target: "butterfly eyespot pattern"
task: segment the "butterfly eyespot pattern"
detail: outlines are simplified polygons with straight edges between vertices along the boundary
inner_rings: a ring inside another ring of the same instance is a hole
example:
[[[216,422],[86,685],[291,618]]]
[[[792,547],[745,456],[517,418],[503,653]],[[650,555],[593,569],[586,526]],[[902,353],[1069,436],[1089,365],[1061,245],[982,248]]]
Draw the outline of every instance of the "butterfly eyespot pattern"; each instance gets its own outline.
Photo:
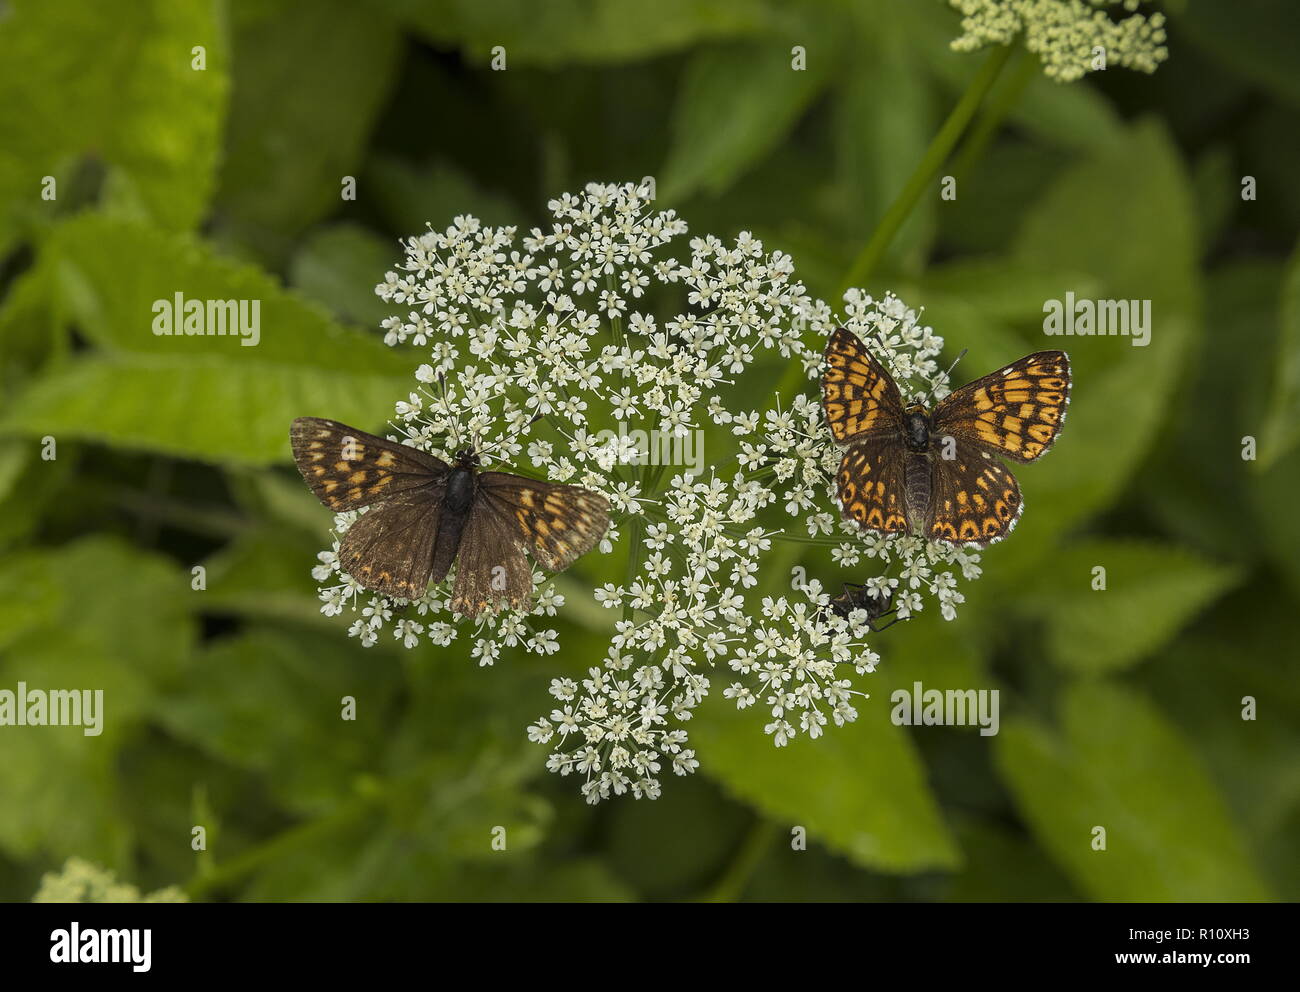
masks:
[[[454,465],[407,445],[393,442],[331,420],[304,416],[293,421],[290,432],[291,450],[301,476],[323,505],[337,512],[366,509],[343,535],[339,552],[340,567],[363,587],[389,597],[409,600],[423,596],[431,583],[442,583],[455,566],[450,603],[451,612],[473,619],[489,611],[532,609],[533,560],[552,571],[562,571],[595,546],[608,528],[610,507],[605,497],[587,488],[541,481],[503,472],[479,471],[473,450],[463,451]]]
[[[833,440],[845,448],[837,474],[837,492],[843,515],[862,529],[883,533],[913,533],[934,541],[979,547],[1003,539],[1017,524],[1024,504],[1018,483],[1000,459],[1024,463],[1034,462],[1052,447],[1064,423],[1070,397],[1071,377],[1068,355],[1060,351],[1036,352],[949,393],[932,411],[916,403],[907,407],[893,378],[853,332],[841,326],[828,339],[822,377],[822,406]]]

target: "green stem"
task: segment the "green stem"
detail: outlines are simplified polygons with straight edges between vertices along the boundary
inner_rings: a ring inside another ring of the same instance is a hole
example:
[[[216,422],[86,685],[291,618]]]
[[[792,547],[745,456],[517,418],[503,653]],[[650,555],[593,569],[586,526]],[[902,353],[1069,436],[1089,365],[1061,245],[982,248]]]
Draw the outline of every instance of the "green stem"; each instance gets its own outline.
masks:
[[[641,564],[642,540],[643,523],[640,516],[633,516],[630,520],[628,527],[628,540],[629,544],[627,568],[625,574],[624,589],[625,593],[637,575]],[[622,619],[626,621],[632,619],[633,609],[629,599],[623,604]]]
[[[843,282],[842,290],[863,286],[874,271],[895,236],[921,197],[930,187],[993,85],[1011,54],[1011,47],[999,45],[989,55],[934,138],[908,182],[888,210],[868,242],[853,264]]]
[[[700,897],[700,902],[723,903],[734,902],[742,895],[750,877],[761,862],[778,832],[776,826],[759,817],[754,824],[720,879],[707,893]]]
[[[1021,49],[1017,57],[1016,64],[1006,82],[991,99],[964,141],[951,166],[951,174],[960,177],[969,175],[972,168],[982,157],[992,139],[1039,69],[1038,59],[1025,49]]]

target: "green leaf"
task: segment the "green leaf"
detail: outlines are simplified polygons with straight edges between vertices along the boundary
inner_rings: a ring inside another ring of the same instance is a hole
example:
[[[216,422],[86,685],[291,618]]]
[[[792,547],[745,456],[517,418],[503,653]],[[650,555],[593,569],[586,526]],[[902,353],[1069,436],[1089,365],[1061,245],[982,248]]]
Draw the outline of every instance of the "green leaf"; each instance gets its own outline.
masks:
[[[52,242],[65,298],[83,334],[103,349],[39,380],[10,406],[0,431],[112,442],[191,458],[263,464],[288,458],[287,431],[294,416],[325,415],[368,429],[384,421],[395,400],[409,393],[415,357],[385,347],[377,338],[349,331],[333,323],[321,309],[286,292],[260,271],[216,256],[202,243],[185,236],[172,236],[127,222],[87,214],[58,228]],[[172,301],[178,292],[186,300],[258,301],[261,327],[255,347],[244,346],[253,336],[166,336],[153,334],[156,301]]]
[[[450,227],[455,217],[467,214],[475,215],[486,226],[497,227],[520,224],[521,216],[518,207],[506,197],[483,189],[461,171],[448,163],[440,162],[427,166],[418,166],[390,156],[379,156],[369,167],[363,180],[387,222],[393,229],[413,234],[423,231],[426,223],[438,231]],[[397,246],[394,245],[388,261],[373,280],[377,284],[397,260]]]
[[[1276,305],[1283,275],[1277,261],[1255,258],[1220,265],[1205,278],[1206,327],[1212,330],[1195,353],[1196,363],[1172,405],[1166,431],[1151,452],[1136,483],[1146,513],[1187,546],[1218,559],[1250,563],[1272,554],[1284,570],[1296,562],[1279,536],[1295,517],[1288,502],[1279,503],[1277,516],[1258,506],[1256,514],[1242,511],[1251,506],[1252,489],[1265,489],[1274,477],[1286,485],[1285,473],[1252,471],[1253,464],[1243,459],[1243,436],[1259,437],[1262,409],[1271,385],[1276,329]],[[1204,485],[1206,477],[1216,480],[1213,486]]]
[[[1289,259],[1284,280],[1280,307],[1277,355],[1273,363],[1275,377],[1267,415],[1261,433],[1256,468],[1267,469],[1300,441],[1300,247]]]
[[[1017,241],[1015,256],[1023,265],[1085,275],[1099,294],[1118,300],[1150,300],[1149,344],[1139,347],[1127,336],[1046,336],[1040,317],[1031,347],[1065,349],[1072,359],[1073,387],[1067,421],[1053,450],[1041,462],[1016,472],[1025,494],[1025,512],[1012,539],[996,550],[1004,569],[1022,568],[1053,547],[1055,536],[1115,499],[1157,438],[1189,350],[1201,327],[1195,218],[1189,181],[1170,141],[1157,126],[1141,125],[1127,132],[1123,141],[1070,170],[1033,209]],[[1077,286],[1065,281],[1054,298],[1064,301]]]
[[[806,70],[793,70],[790,48],[768,44],[704,49],[691,57],[680,85],[669,152],[661,170],[657,193],[661,199],[674,203],[701,191],[715,195],[725,191],[737,177],[781,141],[826,83],[839,59],[834,44],[809,47]]]
[[[991,819],[963,816],[956,821],[955,830],[966,859],[963,869],[945,882],[944,898],[952,902],[985,902],[990,901],[1032,903],[1077,901],[1078,897],[1068,881],[1043,853],[1018,832],[1013,832]]]
[[[332,211],[351,205],[342,199],[344,177],[358,175],[369,135],[399,66],[400,38],[392,21],[372,5],[338,0],[291,0],[268,9],[238,6],[234,33],[235,73],[225,160],[221,171],[218,204],[223,236],[232,235],[261,256],[276,259],[285,255],[294,236]]]
[[[36,368],[62,358],[68,347],[66,328],[60,317],[54,268],[46,253],[14,280],[0,306],[0,402],[7,400]]]
[[[289,273],[289,282],[298,292],[327,306],[338,319],[377,330],[383,320],[392,315],[395,308],[378,297],[373,290],[398,263],[399,246],[359,225],[345,222],[321,228],[308,237],[295,255]]]
[[[1063,869],[1092,898],[1104,901],[1227,902],[1268,900],[1272,897],[1249,857],[1224,803],[1186,742],[1158,710],[1131,691],[1112,685],[1083,683],[1066,690],[1059,732],[1023,719],[1005,721],[995,749],[999,767],[1037,839]],[[1106,850],[1093,850],[1093,831],[1098,825],[1106,830]]]
[[[0,612],[0,687],[15,691],[20,680],[30,689],[102,690],[101,734],[87,737],[82,726],[4,728],[5,760],[0,765],[0,848],[21,859],[40,853],[55,860],[79,853],[115,867],[125,867],[130,830],[121,802],[117,752],[138,729],[154,696],[180,680],[188,668],[194,632],[188,578],[174,564],[106,539],[90,538],[54,551],[19,552],[0,559],[0,585],[12,607]]]
[[[1178,630],[1239,580],[1240,569],[1217,564],[1176,546],[1148,542],[1093,539],[1079,542],[1053,555],[1053,568],[1039,576],[1019,606],[1044,625],[1048,657],[1063,667],[1084,674],[1105,673],[1129,666],[1163,646]],[[1104,568],[1104,589],[1094,589],[1099,580],[1093,569]]]
[[[662,0],[650,5],[637,0],[551,0],[545,4],[519,0],[386,0],[385,5],[440,47],[450,43],[465,48],[476,61],[487,63],[496,45],[505,48],[508,68],[513,63],[553,66],[569,63],[602,63],[621,62],[668,52],[712,39],[751,35],[770,28],[776,18],[767,4],[747,0]]]
[[[1041,324],[1044,314],[1044,301],[1053,298],[1064,284],[1075,287],[1076,294],[1094,294],[1100,287],[1099,280],[1085,273],[1046,269],[1029,261],[982,257],[958,260],[930,268],[920,277],[916,292],[925,296],[926,318],[931,320],[931,294],[945,301],[957,301],[976,310],[985,319],[1022,324]],[[967,347],[967,342],[959,339],[960,346]]]
[[[177,739],[191,742],[223,761],[265,776],[272,793],[285,808],[299,813],[326,812],[350,791],[345,786],[355,776],[376,765],[387,733],[395,682],[392,666],[377,670],[357,642],[346,637],[257,629],[215,642],[201,654],[195,673],[183,689],[157,706],[157,715]],[[343,697],[356,700],[356,720],[342,719]]]
[[[835,130],[838,175],[849,196],[841,215],[849,225],[848,233],[865,241],[921,161],[935,125],[929,90],[899,22],[874,6],[855,8],[858,23],[854,41],[859,53],[847,71],[842,84]],[[918,260],[928,246],[933,228],[936,198],[925,198],[897,234],[891,250],[892,257]]]
[[[18,0],[8,9],[0,40],[0,135],[0,216],[17,201],[24,213],[43,218],[60,202],[40,199],[44,175],[56,178],[60,200],[71,193],[75,164],[87,155],[108,165],[104,194],[110,210],[146,217],[161,227],[177,230],[193,229],[205,215],[213,189],[228,88],[228,50],[217,4],[145,0],[124,6],[79,3],[74,0]],[[193,70],[191,49],[197,45],[206,48],[206,70]],[[0,218],[0,246],[6,222]]]
[[[723,866],[730,862],[743,842],[744,827],[753,816],[741,806],[726,800],[715,786],[695,775],[673,781],[654,803],[616,803],[609,811],[608,857],[619,876],[635,886],[637,890],[652,899],[682,899],[700,892],[716,880]],[[691,836],[692,843],[663,845],[664,837]],[[646,850],[656,850],[657,856],[652,860],[645,858]]]
[[[1283,899],[1294,901],[1300,893],[1300,868],[1294,856],[1294,825],[1290,822],[1300,808],[1300,732],[1293,714],[1300,712],[1300,688],[1287,652],[1293,640],[1296,599],[1268,575],[1262,576],[1218,605],[1205,620],[1142,668],[1140,675],[1145,691],[1160,700],[1209,766],[1255,851],[1268,860],[1261,865]],[[1247,719],[1247,702],[1253,703],[1253,718]]]
[[[809,837],[860,866],[886,872],[909,873],[956,866],[961,860],[926,781],[925,770],[906,731],[891,722],[888,693],[868,683],[872,698],[858,702],[859,717],[854,723],[829,729],[815,742],[802,737],[779,749],[763,731],[766,714],[758,707],[738,712],[720,698],[699,712],[688,728],[704,773],[718,781],[731,794],[752,805],[776,823],[804,825]]]
[[[316,627],[343,642],[347,641],[346,626],[340,619],[323,617],[310,571],[318,562],[315,554],[332,545],[327,529],[333,518],[317,504],[319,537],[314,539],[296,530],[274,526],[258,528],[228,544],[204,563],[208,571],[207,594],[203,602],[206,609],[262,619],[282,624],[287,621]]]

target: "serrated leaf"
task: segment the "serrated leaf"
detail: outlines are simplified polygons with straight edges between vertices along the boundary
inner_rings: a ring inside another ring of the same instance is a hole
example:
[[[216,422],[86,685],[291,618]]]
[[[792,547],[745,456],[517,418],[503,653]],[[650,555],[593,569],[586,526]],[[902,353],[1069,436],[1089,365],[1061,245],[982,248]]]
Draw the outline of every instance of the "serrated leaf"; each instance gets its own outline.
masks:
[[[1072,879],[1093,898],[1101,901],[1226,902],[1269,900],[1272,896],[1250,859],[1221,798],[1185,741],[1154,706],[1129,690],[1113,685],[1082,683],[1066,690],[1059,732],[1022,719],[1005,721],[995,749],[999,767],[1037,839]],[[1106,850],[1093,850],[1094,827],[1106,828]]]
[[[206,245],[189,237],[169,235],[132,223],[88,214],[60,227],[51,241],[67,306],[84,335],[102,348],[102,354],[84,357],[39,380],[9,407],[0,431],[106,441],[187,457],[261,465],[288,458],[287,427],[297,415],[324,415],[368,429],[388,418],[394,401],[409,392],[415,358],[385,347],[377,338],[337,326],[319,307],[288,293],[258,269],[217,256]],[[184,300],[231,300],[257,302],[260,326],[255,347],[246,347],[253,335],[155,335],[156,302],[172,303],[179,292]]]

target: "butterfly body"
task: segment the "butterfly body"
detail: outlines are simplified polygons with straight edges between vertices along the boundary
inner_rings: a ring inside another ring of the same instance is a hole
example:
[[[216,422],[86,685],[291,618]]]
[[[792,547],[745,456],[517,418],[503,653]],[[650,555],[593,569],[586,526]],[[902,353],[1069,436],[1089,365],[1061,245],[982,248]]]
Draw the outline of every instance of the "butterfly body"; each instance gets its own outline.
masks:
[[[905,410],[905,438],[908,449],[913,452],[922,453],[928,451],[930,444],[931,416],[929,411],[919,404],[915,404]]]
[[[839,327],[829,338],[823,375],[823,408],[834,440],[846,448],[837,475],[839,501],[844,515],[863,529],[886,533],[912,533],[942,542],[978,545],[999,540],[1013,529],[1024,506],[1017,481],[998,459],[1029,463],[1045,453],[1058,435],[1069,399],[1070,375],[1068,356],[1060,351],[1037,352],[964,386],[943,399],[931,411],[918,402],[906,406],[894,379],[849,329]]]
[[[445,579],[459,550],[465,527],[472,509],[477,489],[476,473],[478,462],[477,454],[471,449],[462,449],[456,456],[456,461],[447,476],[440,509],[437,532],[434,544],[431,580],[436,583]]]
[[[443,582],[455,564],[456,576],[450,604],[453,612],[470,617],[503,608],[527,609],[532,601],[532,566],[524,552],[551,571],[561,571],[594,546],[609,524],[609,503],[602,495],[585,488],[540,481],[508,473],[479,470],[479,457],[472,447],[459,450],[451,465],[428,453],[322,418],[297,418],[289,432],[295,460],[303,479],[326,507],[338,511],[367,509],[344,533],[339,550],[339,565],[361,586],[395,598],[414,599],[424,595],[430,582]]]

